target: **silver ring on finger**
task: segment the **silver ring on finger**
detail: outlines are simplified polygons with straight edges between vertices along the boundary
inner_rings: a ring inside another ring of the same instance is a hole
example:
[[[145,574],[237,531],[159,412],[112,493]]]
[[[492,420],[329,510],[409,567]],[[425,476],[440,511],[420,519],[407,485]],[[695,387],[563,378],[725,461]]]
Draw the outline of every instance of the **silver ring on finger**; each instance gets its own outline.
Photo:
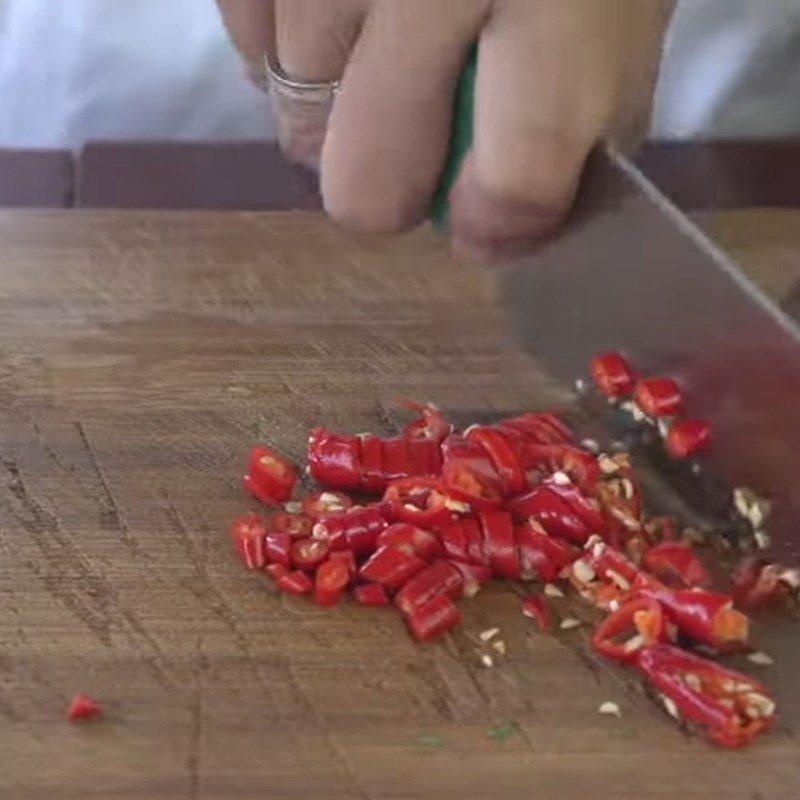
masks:
[[[289,76],[269,53],[264,55],[264,66],[269,88],[282,97],[300,102],[324,105],[332,103],[340,87],[340,81],[327,81],[321,80],[309,81]]]

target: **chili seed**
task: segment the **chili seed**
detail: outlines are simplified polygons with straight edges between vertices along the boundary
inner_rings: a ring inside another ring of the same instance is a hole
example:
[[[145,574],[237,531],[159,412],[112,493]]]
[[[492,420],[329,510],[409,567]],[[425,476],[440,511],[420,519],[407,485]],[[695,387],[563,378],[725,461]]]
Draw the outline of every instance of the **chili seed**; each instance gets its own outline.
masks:
[[[574,562],[572,567],[575,578],[582,583],[587,584],[593,581],[597,575],[594,570],[586,561],[579,559]]]
[[[612,701],[604,701],[598,708],[598,712],[602,715],[614,716],[621,719],[622,714],[618,704]]]
[[[761,651],[756,651],[751,653],[747,656],[748,660],[756,664],[764,666],[769,666],[774,664],[774,659],[766,653]]]
[[[543,593],[546,597],[553,598],[564,598],[565,596],[564,592],[555,584],[548,583],[544,585]]]
[[[506,643],[502,640],[497,640],[492,643],[491,647],[501,655],[506,655]]]
[[[483,631],[479,634],[479,637],[482,642],[487,642],[494,638],[500,631],[500,629],[495,627],[494,628],[490,628]]]
[[[284,504],[284,510],[288,513],[294,514],[298,514],[302,512],[302,503],[299,501],[290,501]]]
[[[568,617],[561,620],[560,625],[560,630],[570,630],[581,626],[582,622],[575,618]]]
[[[485,653],[481,655],[481,661],[484,666],[488,668],[493,667],[494,663],[493,659],[491,655]]]
[[[682,718],[676,704],[672,698],[662,694],[661,696],[662,702],[664,706],[667,711],[674,719],[679,720]]]

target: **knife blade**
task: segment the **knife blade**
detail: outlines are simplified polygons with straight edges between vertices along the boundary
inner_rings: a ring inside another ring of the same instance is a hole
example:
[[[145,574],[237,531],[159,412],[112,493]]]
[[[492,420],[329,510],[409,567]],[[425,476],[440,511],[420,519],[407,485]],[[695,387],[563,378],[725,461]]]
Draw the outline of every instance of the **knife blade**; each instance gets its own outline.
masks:
[[[523,348],[541,360],[554,376],[571,381],[586,372],[592,355],[611,349],[622,349],[644,375],[668,374],[681,380],[689,414],[711,422],[715,443],[709,459],[710,469],[732,487],[745,486],[774,501],[769,527],[777,555],[800,560],[800,470],[794,462],[800,458],[800,331],[705,234],[674,206],[632,163],[609,147],[600,147],[590,156],[572,214],[560,234],[532,256],[507,267],[500,276],[510,326]],[[447,226],[449,193],[472,141],[477,48],[471,48],[457,90],[449,154],[430,216],[439,228]]]
[[[800,329],[780,311],[704,233],[670,203],[627,159],[607,147],[592,155],[573,211],[561,234],[534,255],[508,266],[501,275],[503,295],[513,332],[525,348],[543,362],[555,376],[569,381],[586,373],[591,356],[608,349],[622,349],[645,375],[669,374],[678,378],[684,388],[688,413],[711,421],[715,443],[709,458],[712,470],[732,486],[746,486],[774,500],[770,531],[781,556],[800,557],[800,472],[795,461],[800,457]]]

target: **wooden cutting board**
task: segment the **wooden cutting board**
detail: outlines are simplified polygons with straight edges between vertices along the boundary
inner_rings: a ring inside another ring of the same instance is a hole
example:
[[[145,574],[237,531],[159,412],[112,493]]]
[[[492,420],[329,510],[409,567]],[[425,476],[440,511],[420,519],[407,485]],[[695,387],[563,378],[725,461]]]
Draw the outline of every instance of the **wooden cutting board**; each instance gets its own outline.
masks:
[[[512,587],[495,587],[465,604],[466,625],[436,645],[416,646],[395,613],[344,606],[326,612],[305,601],[277,596],[265,578],[243,572],[232,555],[226,529],[231,519],[248,508],[238,481],[250,445],[266,440],[301,460],[308,428],[322,422],[352,431],[387,429],[395,419],[392,398],[406,396],[435,401],[459,418],[565,404],[570,397],[507,341],[490,273],[452,265],[429,233],[392,243],[358,241],[309,214],[5,213],[0,220],[0,798],[306,798],[310,800],[448,798],[463,800],[591,797],[612,800],[793,800],[800,795],[800,689],[800,636],[788,625],[757,626],[754,638],[777,659],[773,668],[747,666],[779,691],[781,725],[752,749],[731,755],[683,734],[644,696],[633,675],[601,664],[587,646],[588,628],[544,637],[519,612],[519,597]],[[66,703],[76,691],[100,697],[108,711],[101,722],[72,727],[62,719]],[[508,654],[491,670],[480,665],[471,636],[498,626]],[[607,699],[619,703],[622,719],[600,716],[597,707]],[[581,606],[562,613],[590,616]]]

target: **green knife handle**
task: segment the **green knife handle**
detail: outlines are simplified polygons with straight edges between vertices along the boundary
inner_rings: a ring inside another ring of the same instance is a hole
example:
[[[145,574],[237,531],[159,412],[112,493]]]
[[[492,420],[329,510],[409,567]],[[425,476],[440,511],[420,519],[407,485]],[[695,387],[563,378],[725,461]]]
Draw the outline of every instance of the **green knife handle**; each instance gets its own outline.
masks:
[[[449,194],[458,177],[463,160],[471,146],[473,137],[474,95],[477,67],[477,46],[473,46],[460,80],[456,96],[449,149],[445,167],[431,207],[430,216],[435,226],[441,230],[446,229],[448,225],[449,209]]]

